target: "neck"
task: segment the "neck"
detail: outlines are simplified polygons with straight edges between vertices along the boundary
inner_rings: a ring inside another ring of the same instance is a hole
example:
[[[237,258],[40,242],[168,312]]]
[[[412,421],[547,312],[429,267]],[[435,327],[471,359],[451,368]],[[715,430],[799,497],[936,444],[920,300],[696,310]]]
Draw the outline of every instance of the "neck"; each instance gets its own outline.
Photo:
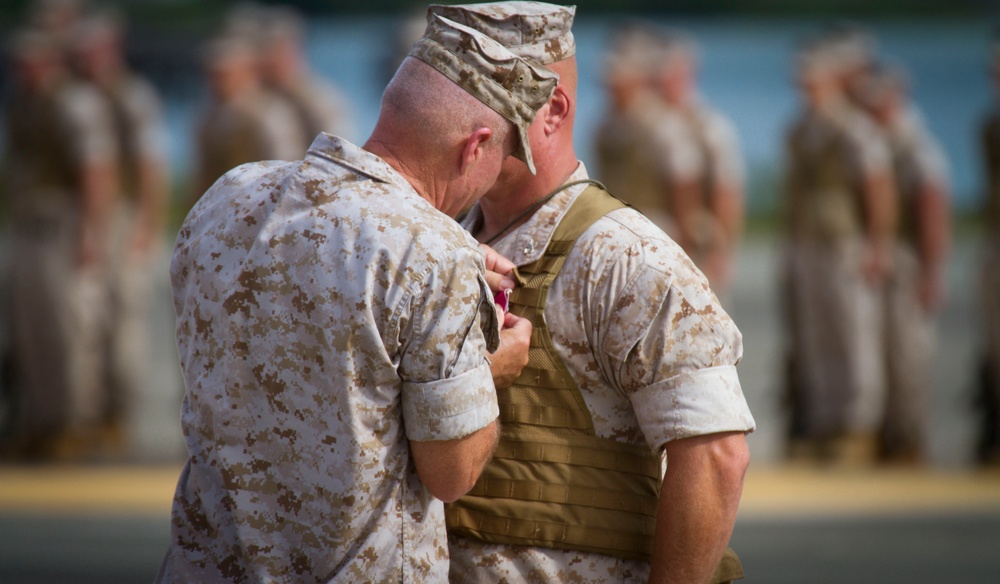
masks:
[[[560,164],[547,165],[536,163],[539,173],[533,176],[525,170],[526,179],[517,181],[504,181],[502,178],[496,182],[497,186],[478,202],[482,211],[483,223],[474,235],[481,241],[489,240],[502,232],[508,232],[530,219],[537,210],[532,207],[537,205],[566,182],[579,165],[572,148],[567,148],[564,161]]]
[[[436,209],[441,209],[442,200],[438,195],[438,190],[433,182],[425,180],[424,176],[419,172],[419,168],[409,164],[405,161],[406,157],[402,155],[398,148],[392,146],[392,144],[373,135],[361,148],[380,158],[402,176],[420,196],[432,204]]]

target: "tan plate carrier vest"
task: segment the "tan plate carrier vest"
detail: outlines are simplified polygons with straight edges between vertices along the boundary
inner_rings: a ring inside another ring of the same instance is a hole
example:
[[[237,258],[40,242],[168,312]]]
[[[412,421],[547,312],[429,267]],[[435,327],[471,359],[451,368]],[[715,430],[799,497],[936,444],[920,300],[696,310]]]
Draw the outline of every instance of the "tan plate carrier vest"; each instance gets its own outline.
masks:
[[[496,389],[500,409],[501,435],[497,449],[473,489],[460,500],[445,507],[448,531],[488,543],[535,546],[588,552],[648,561],[651,557],[661,474],[660,460],[645,446],[635,446],[596,436],[591,415],[573,378],[555,351],[543,314],[548,291],[579,236],[603,215],[627,205],[593,184],[577,198],[557,227],[541,259],[517,269],[521,283],[510,295],[510,311],[533,322],[528,364],[511,387]],[[723,582],[743,576],[738,558],[729,549],[712,582]]]

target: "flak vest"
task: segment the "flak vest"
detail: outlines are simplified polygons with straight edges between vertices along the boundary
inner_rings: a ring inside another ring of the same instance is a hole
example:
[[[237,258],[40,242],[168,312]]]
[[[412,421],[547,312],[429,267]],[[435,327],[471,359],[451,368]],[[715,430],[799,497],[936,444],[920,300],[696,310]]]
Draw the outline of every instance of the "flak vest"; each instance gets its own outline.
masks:
[[[596,436],[591,415],[577,386],[555,349],[543,315],[548,292],[579,236],[596,221],[611,211],[628,206],[603,189],[592,184],[578,196],[556,229],[541,258],[516,270],[521,284],[511,292],[509,311],[533,322],[528,364],[510,387],[496,389],[500,412],[501,434],[494,456],[468,494],[445,508],[448,532],[489,543],[535,546],[603,554],[627,559],[650,560],[652,552],[661,474],[660,459],[647,448]],[[737,555],[728,549],[711,582],[725,582],[743,576]]]

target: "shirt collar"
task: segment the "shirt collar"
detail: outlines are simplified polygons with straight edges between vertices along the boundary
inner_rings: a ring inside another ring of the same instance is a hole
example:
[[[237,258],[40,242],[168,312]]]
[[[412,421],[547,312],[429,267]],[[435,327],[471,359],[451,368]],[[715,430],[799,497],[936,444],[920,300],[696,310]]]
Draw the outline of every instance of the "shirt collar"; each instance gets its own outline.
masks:
[[[323,158],[348,168],[377,180],[412,190],[411,185],[393,168],[381,158],[342,138],[323,132],[316,137],[308,151],[308,155]]]
[[[491,245],[497,252],[511,260],[516,266],[522,266],[540,259],[547,248],[556,228],[568,210],[571,204],[588,185],[584,183],[569,187],[554,196],[540,208],[523,224],[513,229]],[[470,211],[461,224],[467,229],[479,224],[482,218],[481,211],[477,203]],[[579,162],[577,168],[566,180],[564,184],[589,179],[584,163]]]

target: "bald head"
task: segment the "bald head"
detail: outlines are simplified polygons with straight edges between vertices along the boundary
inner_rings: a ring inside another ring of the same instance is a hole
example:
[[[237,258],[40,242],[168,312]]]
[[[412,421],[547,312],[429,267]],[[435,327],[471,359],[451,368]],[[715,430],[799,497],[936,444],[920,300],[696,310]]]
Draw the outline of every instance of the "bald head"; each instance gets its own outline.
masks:
[[[493,133],[493,137],[489,142],[491,146],[500,147],[506,144],[508,148],[503,154],[509,154],[512,148],[508,139],[513,125],[498,113],[420,60],[407,58],[390,82],[382,97],[379,125],[393,128],[394,142],[412,142],[422,150],[416,150],[426,157],[435,152],[442,152],[467,136],[477,128],[489,128]]]

